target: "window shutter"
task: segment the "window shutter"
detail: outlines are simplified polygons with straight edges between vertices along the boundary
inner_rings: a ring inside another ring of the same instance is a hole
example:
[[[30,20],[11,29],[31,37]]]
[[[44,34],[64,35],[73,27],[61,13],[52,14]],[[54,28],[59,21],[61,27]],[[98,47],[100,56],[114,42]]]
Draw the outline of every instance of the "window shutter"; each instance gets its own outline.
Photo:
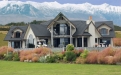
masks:
[[[14,36],[12,37],[16,38],[16,32],[14,32]]]
[[[106,29],[106,33],[108,34],[108,29]]]
[[[20,38],[22,36],[22,32],[20,32]]]

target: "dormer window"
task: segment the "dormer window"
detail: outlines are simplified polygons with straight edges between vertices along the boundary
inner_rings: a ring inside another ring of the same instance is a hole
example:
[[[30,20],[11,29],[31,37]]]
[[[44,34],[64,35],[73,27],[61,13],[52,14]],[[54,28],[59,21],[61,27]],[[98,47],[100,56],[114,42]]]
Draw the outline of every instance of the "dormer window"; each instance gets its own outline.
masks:
[[[23,31],[20,29],[14,29],[12,32],[12,38],[20,38],[22,35]]]
[[[15,31],[15,38],[20,38],[21,32],[17,31],[16,33]]]
[[[108,29],[104,28],[101,28],[100,31],[101,35],[108,35]]]

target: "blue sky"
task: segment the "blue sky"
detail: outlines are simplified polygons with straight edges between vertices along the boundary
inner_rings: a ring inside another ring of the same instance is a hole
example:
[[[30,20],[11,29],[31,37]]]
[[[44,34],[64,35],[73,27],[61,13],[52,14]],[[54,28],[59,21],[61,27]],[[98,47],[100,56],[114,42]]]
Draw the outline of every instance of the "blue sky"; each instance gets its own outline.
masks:
[[[121,6],[121,0],[20,0],[23,1],[29,1],[42,2],[46,2],[44,1],[49,2],[51,2],[56,1],[63,4],[64,3],[74,3],[78,4],[88,2],[95,5],[96,3],[96,5],[106,3],[111,4],[109,5]]]

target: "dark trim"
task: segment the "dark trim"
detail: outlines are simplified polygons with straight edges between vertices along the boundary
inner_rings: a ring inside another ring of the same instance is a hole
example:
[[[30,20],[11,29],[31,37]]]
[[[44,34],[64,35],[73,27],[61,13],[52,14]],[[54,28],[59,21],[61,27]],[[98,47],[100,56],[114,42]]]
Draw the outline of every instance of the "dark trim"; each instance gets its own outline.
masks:
[[[104,25],[105,25],[112,29],[112,27],[111,27],[105,23],[103,23],[96,28],[98,28]]]

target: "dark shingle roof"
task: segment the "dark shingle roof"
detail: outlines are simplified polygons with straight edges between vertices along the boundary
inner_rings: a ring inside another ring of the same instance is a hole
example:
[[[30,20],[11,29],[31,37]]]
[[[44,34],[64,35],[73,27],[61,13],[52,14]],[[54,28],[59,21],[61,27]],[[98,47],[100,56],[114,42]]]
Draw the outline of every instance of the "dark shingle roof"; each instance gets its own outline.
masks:
[[[7,41],[8,40],[23,40],[25,33],[27,29],[27,26],[11,26],[10,29],[7,34],[5,38],[3,39]],[[21,37],[19,38],[12,38],[12,32],[15,28],[16,30],[16,28],[22,30],[23,32]]]
[[[76,21],[71,21],[75,26],[76,27],[76,31],[73,36],[82,35],[83,35],[84,32],[88,26],[86,23],[86,21],[78,20]]]
[[[32,24],[30,25],[36,37],[37,36],[50,36],[50,33],[48,29],[47,31],[47,25],[40,25]]]
[[[111,28],[110,32],[109,30],[109,35],[102,35],[102,37],[115,37],[115,35],[114,26],[112,21],[98,21],[100,22],[95,22],[95,25],[97,28],[104,24],[105,24]]]

